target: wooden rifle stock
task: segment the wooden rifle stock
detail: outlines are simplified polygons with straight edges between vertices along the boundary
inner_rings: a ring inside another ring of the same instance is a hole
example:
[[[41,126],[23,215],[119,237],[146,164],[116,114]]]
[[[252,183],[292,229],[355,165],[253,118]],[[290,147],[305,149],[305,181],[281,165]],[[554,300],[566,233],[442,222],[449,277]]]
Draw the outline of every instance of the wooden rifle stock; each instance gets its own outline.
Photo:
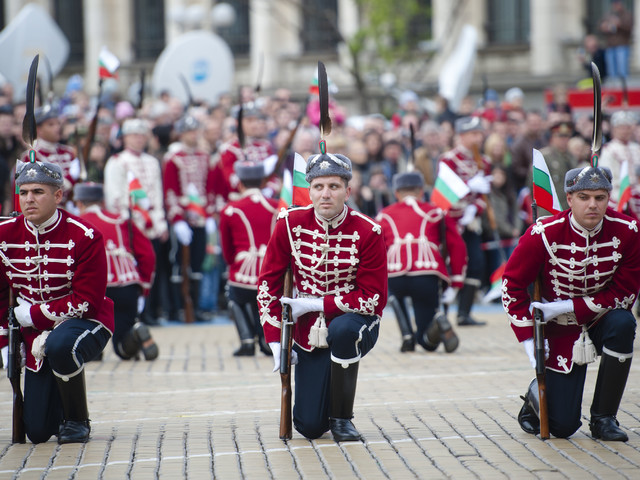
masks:
[[[280,367],[281,389],[281,409],[279,433],[279,438],[285,440],[292,439],[292,401],[291,368],[292,334],[293,323],[289,305],[283,305],[281,324],[281,348]],[[292,295],[292,274],[290,266],[285,273],[283,295],[290,298]]]
[[[20,348],[22,341],[22,336],[20,332],[20,326],[15,317],[13,302],[13,291],[10,289],[10,294],[8,314],[9,337],[7,375],[10,381],[13,392],[12,433],[12,443],[26,443],[26,438],[23,417],[24,401],[21,386],[21,376],[22,370]]]
[[[195,319],[194,307],[191,295],[190,288],[190,249],[189,245],[181,245],[181,267],[182,273],[181,292],[183,300],[184,318],[186,323],[193,323]]]

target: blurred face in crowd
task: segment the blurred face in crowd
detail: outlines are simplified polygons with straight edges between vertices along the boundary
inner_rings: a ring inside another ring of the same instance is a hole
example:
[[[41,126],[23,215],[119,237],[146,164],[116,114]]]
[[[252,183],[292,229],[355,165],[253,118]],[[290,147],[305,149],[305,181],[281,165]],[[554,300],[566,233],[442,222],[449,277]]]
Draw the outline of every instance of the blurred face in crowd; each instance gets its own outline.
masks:
[[[567,194],[567,202],[575,219],[580,225],[588,230],[595,228],[604,217],[609,200],[609,192],[603,189],[598,190],[583,190]]]
[[[255,116],[250,116],[246,117],[243,117],[242,122],[244,132],[247,137],[251,137],[260,138],[263,127],[262,123],[265,123],[259,117]]]
[[[146,146],[149,138],[147,134],[132,133],[123,136],[124,147],[137,153],[142,152]]]
[[[60,188],[45,184],[31,183],[19,186],[19,202],[24,217],[35,225],[40,225],[50,218],[54,213],[58,204],[62,198],[62,191]]]
[[[479,147],[483,144],[484,138],[484,134],[482,130],[475,130],[459,134],[459,140],[461,145],[467,149],[471,150],[474,147]]]
[[[571,137],[570,133],[559,132],[555,132],[551,135],[551,139],[550,143],[557,149],[562,152],[568,152],[568,144]]]
[[[60,141],[62,129],[61,126],[61,122],[57,118],[54,118],[43,121],[37,128],[37,132],[38,138],[42,139],[49,142],[56,143]]]
[[[180,141],[185,145],[192,148],[196,146],[198,141],[199,130],[192,130],[184,132],[180,135]]]
[[[612,136],[616,139],[623,143],[628,143],[631,139],[633,132],[633,126],[628,124],[620,124],[612,128]]]
[[[322,217],[329,220],[342,212],[344,207],[345,201],[349,198],[351,191],[351,187],[346,185],[345,181],[342,177],[336,176],[323,176],[315,178],[311,181],[309,189],[310,193],[310,198],[313,204],[315,211]]]
[[[13,130],[13,114],[0,114],[0,138],[8,138],[12,136]]]

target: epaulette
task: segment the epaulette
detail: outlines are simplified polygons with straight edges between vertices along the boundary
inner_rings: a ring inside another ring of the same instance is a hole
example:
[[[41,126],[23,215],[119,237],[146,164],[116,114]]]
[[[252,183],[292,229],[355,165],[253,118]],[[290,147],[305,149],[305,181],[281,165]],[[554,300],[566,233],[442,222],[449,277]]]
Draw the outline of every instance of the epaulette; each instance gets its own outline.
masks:
[[[292,212],[306,210],[313,208],[313,204],[310,204],[306,206],[301,206],[286,208],[281,208],[278,214],[278,219],[284,218],[288,217],[290,212]]]
[[[607,215],[606,214],[604,218],[608,220],[608,221],[617,222],[628,226],[629,229],[633,231],[638,232],[638,228],[637,221],[633,219],[631,220],[626,220],[623,218],[612,217]]]
[[[369,217],[355,210],[351,210],[351,215],[354,215],[359,217],[365,220],[371,224],[372,225],[372,229],[375,233],[379,234],[383,233],[382,232],[381,226],[372,219]]]
[[[70,217],[69,216],[66,220],[67,223],[75,225],[79,227],[84,231],[84,235],[92,239],[94,238],[94,229],[89,227],[88,227],[82,223]]]

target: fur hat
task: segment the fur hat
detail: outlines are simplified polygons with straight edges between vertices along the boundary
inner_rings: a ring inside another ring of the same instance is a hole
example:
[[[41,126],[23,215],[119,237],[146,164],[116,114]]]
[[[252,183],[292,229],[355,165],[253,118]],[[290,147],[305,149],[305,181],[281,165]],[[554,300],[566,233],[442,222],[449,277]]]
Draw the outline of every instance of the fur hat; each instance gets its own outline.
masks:
[[[605,190],[610,192],[612,189],[611,179],[612,181],[612,173],[610,169],[606,167],[595,167],[588,166],[571,169],[565,175],[564,189],[565,193],[570,193],[585,190]]]
[[[265,170],[263,162],[237,161],[234,165],[234,169],[236,174],[241,182],[249,181],[254,180],[262,180],[265,176]]]
[[[349,181],[352,177],[352,167],[351,160],[344,155],[338,154],[324,153],[326,154],[317,154],[310,157],[307,161],[306,175],[305,179],[309,184],[315,178],[323,176],[339,176]]]
[[[455,121],[455,133],[459,134],[474,131],[478,131],[484,129],[480,118],[473,116],[467,116],[459,118]]]
[[[23,165],[19,167],[16,177],[15,183],[18,187],[22,185],[35,183],[40,184],[45,184],[59,187],[63,186],[64,180],[61,168],[57,165],[52,163],[36,161],[36,162],[23,163]]]
[[[73,196],[74,200],[85,202],[99,202],[103,200],[104,196],[103,185],[99,183],[89,182],[85,183],[79,183],[74,186],[73,191]]]
[[[393,176],[392,181],[392,187],[393,191],[404,189],[424,188],[424,179],[422,174],[418,171],[414,170],[415,171],[408,172],[398,173]]]
[[[40,107],[35,110],[34,114],[36,125],[40,125],[47,120],[51,119],[58,118],[57,113],[51,105],[46,105],[41,107]]]
[[[176,122],[174,126],[174,129],[177,134],[181,134],[189,131],[193,131],[199,129],[201,125],[196,118],[190,115],[185,115]]]
[[[122,129],[122,135],[135,134],[141,134],[145,135],[149,133],[150,129],[148,123],[144,120],[136,118],[126,119],[123,124]]]

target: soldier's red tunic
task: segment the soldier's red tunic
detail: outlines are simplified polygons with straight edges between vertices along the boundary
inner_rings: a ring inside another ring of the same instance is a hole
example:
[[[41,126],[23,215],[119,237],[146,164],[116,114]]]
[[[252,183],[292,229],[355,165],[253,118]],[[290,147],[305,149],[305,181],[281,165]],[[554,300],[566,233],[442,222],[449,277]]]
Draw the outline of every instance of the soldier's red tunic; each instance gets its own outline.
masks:
[[[137,284],[141,286],[143,295],[148,295],[155,270],[155,253],[151,242],[135,224],[129,222],[127,218],[102,209],[97,204],[88,207],[81,217],[94,226],[103,236],[107,258],[107,287],[121,287]]]
[[[281,211],[268,247],[258,282],[258,301],[266,342],[279,342],[282,308],[279,300],[283,293],[283,280],[286,269],[291,264],[293,283],[299,297],[323,298],[324,314],[328,325],[332,319],[345,313],[356,313],[380,318],[387,301],[387,280],[386,251],[380,225],[368,217],[346,207],[341,214],[329,222],[318,216],[311,206]],[[302,348],[308,351],[314,349],[309,344],[309,332],[322,312],[311,312],[300,317],[293,327],[293,340]]]
[[[244,149],[241,148],[238,140],[226,144],[221,147],[219,164],[220,174],[218,181],[222,183],[216,190],[229,192],[237,192],[238,178],[234,170],[234,165],[237,160],[254,162],[255,163],[264,161],[266,158],[275,153],[273,146],[268,140],[252,138],[246,141]]]
[[[206,217],[211,217],[215,213],[214,209],[212,185],[208,182],[209,176],[210,160],[208,154],[198,149],[190,149],[181,144],[177,144],[175,150],[168,153],[165,157],[163,178],[165,205],[168,220],[172,223],[182,220],[195,227],[204,227]],[[203,216],[189,208],[193,199],[189,197],[196,195],[200,202],[205,215]]]
[[[436,275],[454,287],[461,288],[463,284],[467,261],[466,246],[456,227],[456,222],[442,210],[427,202],[418,202],[415,198],[410,196],[381,210],[376,219],[382,227],[387,251],[387,265],[389,277],[425,275]],[[441,223],[445,221],[445,239],[449,255],[451,274],[447,273],[447,267],[443,259],[439,248],[442,242]]]
[[[7,313],[10,287],[15,297],[19,296],[33,303],[30,312],[34,327],[21,328],[26,346],[27,368],[37,372],[41,367],[42,362],[35,359],[31,352],[33,340],[45,330],[51,330],[59,323],[69,318],[81,318],[103,324],[112,333],[114,329],[113,302],[105,296],[107,277],[107,267],[104,243],[101,233],[92,225],[62,209],[58,209],[52,218],[37,228],[21,216],[0,223],[0,323],[2,330],[0,337],[0,347],[7,346]]]
[[[63,189],[66,195],[73,187],[77,181],[80,171],[80,165],[74,149],[64,144],[54,143],[39,139],[36,143],[37,160],[49,162],[59,166],[62,170],[64,181]],[[22,157],[22,162],[30,162],[27,150]]]
[[[240,199],[229,203],[221,213],[219,229],[223,256],[229,268],[228,284],[236,286],[256,290],[259,274],[268,243],[276,222],[277,204],[276,200],[266,199],[259,189],[249,189],[242,193]]]
[[[582,325],[590,325],[612,309],[631,309],[640,288],[640,239],[637,222],[629,217],[608,208],[602,223],[589,232],[575,221],[569,209],[554,216],[541,218],[525,232],[507,263],[502,279],[502,303],[518,340],[523,341],[533,336],[533,321],[527,287],[535,281],[537,274],[541,275],[541,296],[547,301],[572,299],[575,314],[565,314],[545,325],[545,337],[549,339],[550,353],[546,365],[549,369],[563,373],[569,373],[573,366],[572,353],[573,345],[582,331]]]
[[[479,169],[471,151],[461,146],[442,154],[439,161],[446,164],[466,183],[474,176],[479,173],[489,174],[491,170],[491,162],[486,156],[482,155],[482,161],[484,166],[483,170]],[[486,204],[480,194],[471,192],[453,206],[449,212],[452,218],[458,220],[462,217],[465,207],[470,204],[475,204],[478,208],[476,216],[479,216],[486,208]]]

